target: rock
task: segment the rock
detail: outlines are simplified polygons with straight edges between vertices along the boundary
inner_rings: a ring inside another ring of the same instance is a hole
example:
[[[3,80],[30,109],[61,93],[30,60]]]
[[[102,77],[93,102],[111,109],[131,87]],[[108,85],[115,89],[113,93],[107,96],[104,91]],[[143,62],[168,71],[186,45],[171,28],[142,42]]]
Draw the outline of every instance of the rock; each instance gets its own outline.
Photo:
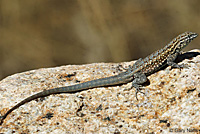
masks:
[[[148,77],[149,81],[143,88],[144,94],[138,93],[138,101],[135,97],[135,89],[130,89],[131,83],[116,86],[108,87],[95,88],[80,92],[71,94],[65,94],[51,95],[47,97],[35,100],[25,104],[12,112],[5,120],[2,126],[0,126],[0,132],[17,133],[89,133],[141,133],[162,132],[166,133],[179,131],[180,132],[199,131],[200,119],[199,113],[200,105],[200,50],[193,50],[185,54],[185,59],[181,62],[189,65],[190,68],[176,69],[169,67],[163,69],[155,73]],[[134,63],[134,61],[130,62],[116,63],[97,63],[82,65],[70,65],[52,68],[44,68],[25,72],[12,75],[0,81],[0,113],[3,114],[17,103],[26,98],[40,91],[58,87],[67,86],[88,81],[95,79],[111,76],[119,73],[124,70],[119,70],[118,65],[123,65],[125,68]]]

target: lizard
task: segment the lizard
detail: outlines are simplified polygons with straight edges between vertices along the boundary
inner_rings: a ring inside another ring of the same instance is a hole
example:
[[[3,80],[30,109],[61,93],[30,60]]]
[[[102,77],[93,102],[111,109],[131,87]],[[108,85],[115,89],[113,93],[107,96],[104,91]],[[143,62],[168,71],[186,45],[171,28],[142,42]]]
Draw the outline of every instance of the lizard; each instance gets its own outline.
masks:
[[[141,89],[141,85],[147,81],[147,76],[151,75],[159,70],[163,67],[168,65],[169,66],[176,68],[187,68],[187,66],[183,64],[179,65],[178,64],[174,62],[177,57],[177,56],[181,54],[181,50],[187,46],[192,40],[198,36],[198,34],[197,33],[189,32],[184,32],[175,38],[163,48],[159,50],[156,51],[145,58],[143,59],[141,58],[135,62],[131,67],[131,65],[122,72],[116,75],[104,78],[102,78],[94,80],[69,86],[54,88],[47,90],[42,91],[35,94],[26,98],[20,102],[15,105],[10,109],[2,116],[0,116],[0,125],[2,125],[4,120],[10,113],[19,107],[25,104],[26,103],[41,97],[45,97],[53,94],[70,93],[74,93],[79,92],[93,88],[118,85],[127,83],[132,82],[132,84],[131,88],[136,88],[136,97],[137,99],[137,94]]]

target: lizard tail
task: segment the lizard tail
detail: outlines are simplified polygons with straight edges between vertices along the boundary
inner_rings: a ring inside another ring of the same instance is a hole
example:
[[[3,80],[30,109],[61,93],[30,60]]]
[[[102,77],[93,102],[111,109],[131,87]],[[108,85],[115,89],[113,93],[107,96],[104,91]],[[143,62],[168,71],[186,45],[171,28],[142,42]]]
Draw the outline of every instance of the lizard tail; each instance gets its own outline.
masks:
[[[4,120],[10,113],[24,104],[36,99],[42,97],[48,96],[54,94],[69,93],[73,93],[82,91],[88,89],[96,87],[100,87],[108,85],[114,85],[122,83],[125,83],[122,81],[116,76],[118,75],[114,76],[113,76],[105,78],[94,80],[83,83],[78,84],[70,86],[54,88],[52,89],[42,91],[31,96],[25,99],[18,103],[10,109],[2,116],[0,116],[0,124],[1,126]]]

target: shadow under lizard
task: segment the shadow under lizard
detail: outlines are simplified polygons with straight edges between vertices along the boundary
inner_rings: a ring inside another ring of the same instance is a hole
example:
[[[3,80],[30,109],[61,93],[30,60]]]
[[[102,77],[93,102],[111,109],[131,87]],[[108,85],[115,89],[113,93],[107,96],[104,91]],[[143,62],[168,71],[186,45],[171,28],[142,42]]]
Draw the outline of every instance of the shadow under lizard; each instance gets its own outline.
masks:
[[[132,82],[132,87],[130,88],[136,88],[136,97],[137,99],[137,94],[140,90],[140,86],[147,81],[147,76],[148,76],[154,73],[160,69],[164,66],[168,65],[173,67],[176,68],[180,68],[187,67],[183,64],[179,65],[174,62],[178,55],[181,54],[181,50],[189,44],[192,40],[198,36],[198,34],[191,32],[186,32],[179,35],[163,48],[159,50],[156,51],[150,55],[143,59],[141,58],[135,62],[132,66],[130,65],[126,71],[114,76],[98,79],[70,86],[54,88],[52,89],[42,91],[31,96],[25,99],[18,103],[10,109],[2,116],[0,116],[0,124],[1,126],[3,122],[6,117],[13,111],[22,105],[38,98],[48,96],[54,94],[69,93],[73,93],[78,92],[89,89],[99,87],[118,85],[127,83]]]

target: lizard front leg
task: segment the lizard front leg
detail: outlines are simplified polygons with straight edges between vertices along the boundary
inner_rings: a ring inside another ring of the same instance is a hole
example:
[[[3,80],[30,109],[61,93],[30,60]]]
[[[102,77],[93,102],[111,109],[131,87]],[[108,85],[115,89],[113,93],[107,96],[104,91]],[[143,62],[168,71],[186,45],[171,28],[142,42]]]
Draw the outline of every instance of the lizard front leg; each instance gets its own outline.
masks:
[[[169,55],[167,58],[167,64],[172,67],[177,68],[186,68],[189,67],[185,64],[178,65],[178,64],[174,62],[177,57],[177,56],[181,54],[181,52],[177,52],[172,55]]]

